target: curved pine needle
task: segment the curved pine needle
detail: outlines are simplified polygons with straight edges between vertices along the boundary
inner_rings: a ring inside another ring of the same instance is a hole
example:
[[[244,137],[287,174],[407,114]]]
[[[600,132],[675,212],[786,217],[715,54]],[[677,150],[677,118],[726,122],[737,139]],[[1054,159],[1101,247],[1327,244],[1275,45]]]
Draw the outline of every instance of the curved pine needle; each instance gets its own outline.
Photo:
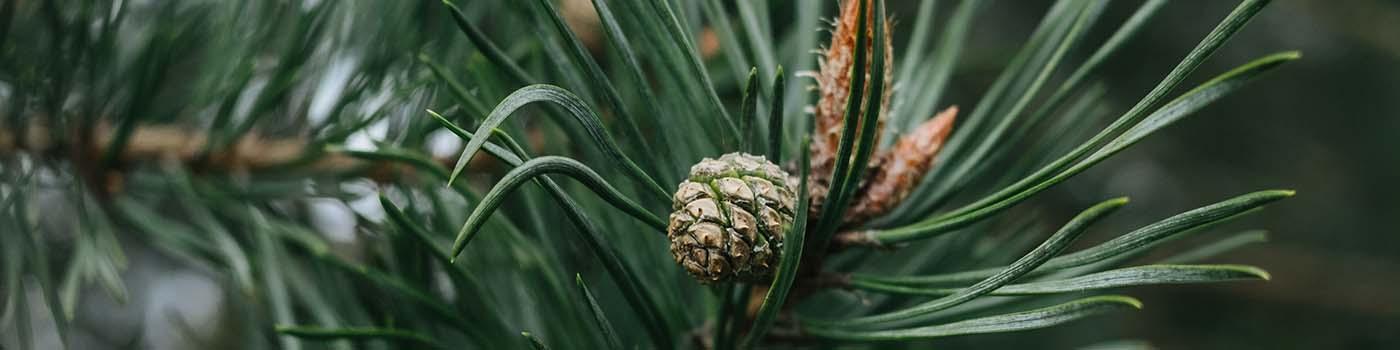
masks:
[[[1090,226],[1120,208],[1128,202],[1127,198],[1116,198],[1101,203],[1087,209],[1072,219],[1043,243],[1010,265],[1002,269],[995,274],[973,285],[948,296],[903,309],[881,314],[828,322],[803,322],[803,324],[828,325],[842,325],[848,327],[869,326],[907,320],[956,306],[991,292],[1027,274],[1048,261],[1068,246]]]
[[[1184,264],[1191,263],[1206,259],[1250,244],[1268,242],[1268,232],[1264,230],[1253,230],[1239,233],[1227,238],[1223,239],[1162,259],[1157,263],[1164,264]]]
[[[357,278],[361,279],[419,305],[431,315],[449,323],[454,327],[463,330],[469,330],[480,326],[456,313],[455,308],[442,301],[431,292],[419,288],[390,273],[377,269],[345,261],[331,253],[328,248],[315,238],[307,239],[301,239],[288,232],[281,232],[288,238],[288,242],[299,246],[317,260]],[[288,231],[287,227],[276,227],[283,231]]]
[[[1078,164],[1091,164],[1129,147],[1154,132],[1180,120],[1182,116],[1188,115],[1240,88],[1259,76],[1285,63],[1301,58],[1301,53],[1297,51],[1287,51],[1273,54],[1260,58],[1218,76],[1196,87],[1162,107]],[[1077,164],[1076,168],[1082,166]]]
[[[623,64],[632,81],[633,90],[645,101],[661,101],[656,95],[648,84],[649,81],[643,73],[642,64],[629,39],[607,1],[603,0],[592,0],[593,4],[608,40],[613,45],[618,57],[623,60]],[[671,151],[673,147],[667,137],[666,132],[658,132],[654,134],[657,139],[656,145],[658,153],[667,155],[676,154]],[[663,175],[663,180],[674,179],[678,176],[673,172],[679,168],[676,157],[660,157],[665,163],[667,174]],[[653,103],[642,103],[646,113],[655,116],[662,115],[659,107]],[[660,127],[661,120],[655,120],[656,125],[649,125],[645,127]]]
[[[1185,212],[1148,225],[1093,247],[1052,259],[1039,269],[1036,274],[1085,265],[1144,250],[1185,233],[1192,232],[1221,223],[1251,212],[1267,204],[1292,196],[1295,192],[1286,190],[1271,190],[1251,193]],[[861,276],[869,280],[887,283],[911,283],[930,284],[953,283],[975,281],[992,275],[1003,269],[999,267],[936,275],[884,277]]]
[[[698,47],[688,34],[673,10],[669,1],[651,1],[650,3],[653,13],[660,21],[670,39],[669,41],[677,46],[683,54],[686,65],[694,76],[698,78],[700,92],[704,93],[709,103],[705,104],[713,114],[718,115],[721,123],[736,139],[740,137],[738,128],[732,117],[728,113],[713,86],[715,86],[708,74],[704,64],[699,56]]]
[[[524,84],[533,83],[537,80],[519,66],[501,49],[484,34],[481,30],[471,23],[456,5],[450,0],[441,1],[448,9],[455,23],[468,38],[490,61],[500,66],[517,81]]]
[[[382,147],[372,151],[349,149],[339,145],[328,145],[324,147],[324,151],[328,153],[342,153],[351,157],[366,160],[372,160],[391,161],[408,165],[441,179],[446,179],[448,174],[445,168],[421,153],[390,147]]]
[[[667,223],[644,208],[626,197],[593,170],[573,159],[557,156],[543,156],[525,162],[505,175],[499,183],[488,192],[474,209],[459,232],[449,255],[455,259],[470,241],[487,218],[501,203],[505,195],[512,192],[520,186],[538,176],[549,174],[560,174],[567,175],[583,183],[610,204],[662,232],[666,231]]]
[[[412,238],[428,250],[432,257],[449,266],[446,270],[450,273],[458,274],[465,278],[465,274],[461,269],[451,268],[451,257],[437,244],[433,240],[424,228],[415,223],[399,208],[391,202],[388,198],[381,194],[379,197],[380,204],[390,222],[398,226]]]
[[[431,57],[426,54],[421,53],[416,56],[418,61],[426,65],[433,76],[444,83],[447,87],[449,92],[471,112],[474,118],[479,118],[487,113],[486,109],[477,98],[469,93],[466,87],[450,75],[446,68],[434,61]]]
[[[398,226],[400,230],[406,232],[408,236],[428,250],[431,256],[442,264],[442,268],[451,280],[454,289],[477,290],[485,290],[474,276],[470,274],[462,265],[455,265],[445,250],[435,242],[429,234],[428,230],[412,220],[386,197],[379,196],[380,203],[390,222]],[[505,323],[498,317],[487,317],[491,313],[479,308],[484,305],[468,305],[467,312],[482,315],[473,319],[478,326],[469,329],[468,334],[476,337],[485,338],[506,330]]]
[[[1008,332],[1043,328],[1061,324],[1087,317],[1115,311],[1142,308],[1141,302],[1133,298],[1124,296],[1097,296],[1039,309],[979,318],[939,325],[901,329],[876,331],[845,330],[834,327],[820,326],[806,326],[804,332],[809,335],[825,339],[847,341],[902,341],[921,340],[962,335]]]
[[[670,194],[645,172],[630,158],[623,153],[607,130],[603,126],[597,115],[590,109],[574,94],[557,86],[540,84],[527,86],[517,90],[503,100],[480,125],[464,148],[448,178],[448,184],[452,183],[465,167],[468,162],[480,149],[490,135],[492,129],[499,127],[502,122],[520,108],[533,102],[547,102],[556,104],[561,107],[582,126],[593,142],[630,177],[634,180],[644,184],[658,197],[669,200]]]
[[[611,323],[598,304],[595,298],[582,279],[581,275],[576,274],[576,283],[580,295],[584,298],[589,309],[600,331],[603,335],[609,348],[616,349],[624,349],[618,336]]]
[[[641,152],[640,157],[642,164],[652,165],[653,170],[660,172],[660,168],[651,151],[655,149],[641,131],[637,120],[624,101],[609,77],[602,68],[588,52],[584,45],[562,17],[552,0],[537,0],[533,9],[540,12],[539,16],[547,18],[565,44],[571,61],[575,64],[577,69],[583,72],[593,87],[603,96],[607,106],[624,125],[623,131],[624,141],[637,151]]]
[[[655,296],[649,293],[636,270],[627,264],[623,263],[616,250],[603,244],[604,240],[591,220],[578,204],[564,192],[560,186],[548,178],[544,178],[545,189],[558,203],[563,210],[567,219],[581,232],[590,249],[596,254],[623,294],[628,303],[639,316],[650,333],[654,348],[673,348],[671,333],[673,321],[668,320]]]
[[[1265,271],[1254,266],[1236,265],[1147,265],[1100,272],[1066,279],[1006,285],[986,295],[999,296],[1010,296],[1052,294],[1088,291],[1133,286],[1152,285],[1206,283],[1249,280],[1270,280],[1270,275]],[[913,286],[881,283],[855,278],[850,283],[850,287],[867,291],[897,294],[935,296],[951,295],[960,290],[956,288],[924,288]]]
[[[647,293],[637,274],[630,266],[622,263],[615,250],[605,246],[595,227],[585,213],[559,185],[547,177],[540,177],[538,181],[546,191],[563,209],[566,217],[577,227],[592,250],[602,262],[605,268],[620,288],[629,304],[639,315],[650,333],[654,345],[658,348],[671,348],[669,336],[669,323],[661,313],[659,304],[652,295]],[[526,155],[522,152],[518,155],[487,141],[482,147],[489,153],[510,165],[518,167],[524,164]],[[436,113],[429,111],[446,129],[459,136],[465,137],[466,132]],[[507,137],[505,141],[518,149],[514,142]],[[537,348],[544,348],[541,342]]]

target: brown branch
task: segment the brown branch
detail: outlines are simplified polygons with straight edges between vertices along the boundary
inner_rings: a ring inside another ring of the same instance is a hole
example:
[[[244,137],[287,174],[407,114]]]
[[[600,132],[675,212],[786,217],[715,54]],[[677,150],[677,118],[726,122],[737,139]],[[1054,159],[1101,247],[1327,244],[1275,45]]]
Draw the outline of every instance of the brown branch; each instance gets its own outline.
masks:
[[[309,140],[303,137],[269,138],[252,131],[223,147],[209,147],[210,138],[206,132],[172,125],[144,125],[136,127],[111,168],[98,167],[97,156],[105,153],[115,136],[115,130],[106,123],[97,124],[85,137],[81,131],[67,132],[68,137],[54,137],[54,131],[44,124],[32,123],[18,133],[12,130],[0,129],[0,157],[21,154],[72,161],[84,179],[108,194],[121,192],[122,186],[122,172],[135,164],[150,163],[179,164],[197,173],[217,173],[250,174],[274,170],[287,170],[289,165],[296,165],[293,169],[313,174],[339,174],[362,171],[365,177],[382,182],[387,182],[415,171],[410,166],[389,161],[373,161],[357,158],[344,152],[315,148]],[[434,159],[439,164],[451,168],[454,159]]]

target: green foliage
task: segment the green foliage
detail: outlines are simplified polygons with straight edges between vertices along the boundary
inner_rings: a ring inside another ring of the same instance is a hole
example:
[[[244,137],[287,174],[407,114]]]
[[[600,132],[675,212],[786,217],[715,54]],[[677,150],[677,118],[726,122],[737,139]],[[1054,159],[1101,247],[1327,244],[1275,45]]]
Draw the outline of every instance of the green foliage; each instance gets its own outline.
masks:
[[[958,335],[1006,332],[1043,328],[1102,313],[1127,309],[1140,309],[1142,304],[1137,300],[1129,297],[1111,295],[1092,297],[1045,308],[972,319],[944,324],[910,328],[875,331],[853,331],[819,327],[811,327],[808,331],[825,338],[842,341],[904,341],[919,340]]]
[[[885,30],[859,31],[853,59],[874,78],[895,70],[895,87],[854,70],[827,202],[809,203],[809,120],[802,108],[815,102],[801,73],[816,68],[819,18],[832,15],[832,2],[813,0],[592,0],[593,12],[569,13],[554,1],[133,1],[5,1],[0,9],[0,178],[0,323],[22,349],[32,348],[30,303],[44,303],[65,342],[82,292],[95,286],[122,301],[130,293],[121,276],[127,260],[123,246],[139,245],[218,276],[237,312],[233,347],[628,348],[751,348],[820,342],[905,342],[1048,327],[1107,312],[1141,308],[1134,298],[1096,293],[1128,286],[1269,279],[1268,273],[1254,266],[1194,264],[1266,237],[1259,230],[1224,236],[1159,261],[1134,266],[1131,261],[1172,240],[1211,228],[1294,194],[1286,190],[1259,191],[1192,209],[1074,253],[1061,253],[1103,217],[1127,204],[1115,198],[1086,209],[1048,236],[1038,222],[1064,219],[1020,216],[1033,198],[1299,57],[1295,51],[1263,56],[1167,99],[1269,1],[1245,0],[1128,111],[1095,132],[1105,86],[1100,71],[1168,2],[1147,0],[1097,47],[1088,42],[1112,2],[1058,0],[946,143],[932,170],[897,209],[861,228],[840,226],[876,150],[942,108],[965,42],[987,0],[919,2],[907,48],[886,67]],[[799,209],[773,280],[708,287],[689,278],[668,253],[665,219],[672,187],[699,159],[736,151],[761,153],[800,174]],[[354,243],[335,242],[320,231],[313,202],[353,205]],[[702,52],[696,39],[709,30],[719,39],[718,52]],[[886,13],[886,0],[858,0],[861,13]],[[846,233],[863,237],[868,246],[836,246],[833,238]],[[74,217],[65,227],[45,223],[38,213]],[[860,16],[859,26],[885,27],[886,16]],[[889,101],[886,131],[862,120],[880,115]],[[462,145],[453,157],[430,151],[440,144]],[[865,303],[840,297],[852,291],[868,297]],[[596,14],[595,28],[572,22]],[[807,217],[813,203],[824,211]]]
[[[810,169],[810,160],[808,155],[804,153],[798,166],[802,172],[799,176],[798,206],[794,225],[784,237],[785,244],[780,264],[752,322],[752,326],[742,343],[743,348],[753,348],[770,329],[782,309],[794,283],[805,246],[810,200],[808,177]],[[809,146],[810,139],[806,139],[801,145],[804,150]],[[781,67],[778,74],[781,78]]]

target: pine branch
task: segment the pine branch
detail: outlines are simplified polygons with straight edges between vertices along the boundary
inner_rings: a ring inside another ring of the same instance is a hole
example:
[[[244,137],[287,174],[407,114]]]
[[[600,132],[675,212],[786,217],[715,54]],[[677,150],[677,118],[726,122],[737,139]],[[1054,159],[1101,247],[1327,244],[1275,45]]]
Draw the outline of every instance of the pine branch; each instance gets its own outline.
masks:
[[[91,129],[91,135],[84,137],[79,130],[58,133],[44,125],[32,122],[22,132],[0,129],[0,157],[25,154],[67,161],[94,170],[89,181],[100,181],[107,194],[121,191],[121,170],[140,164],[176,164],[198,173],[218,173],[251,174],[296,170],[312,176],[358,172],[372,180],[384,183],[419,171],[412,166],[391,160],[370,160],[355,156],[343,148],[321,147],[306,137],[266,137],[254,132],[249,132],[224,148],[208,149],[210,138],[208,132],[178,126],[160,125],[145,125],[134,128],[128,143],[117,156],[118,163],[109,168],[96,167],[97,157],[106,153],[117,131],[107,123],[101,123]],[[432,160],[443,167],[451,167],[456,160],[438,157]]]

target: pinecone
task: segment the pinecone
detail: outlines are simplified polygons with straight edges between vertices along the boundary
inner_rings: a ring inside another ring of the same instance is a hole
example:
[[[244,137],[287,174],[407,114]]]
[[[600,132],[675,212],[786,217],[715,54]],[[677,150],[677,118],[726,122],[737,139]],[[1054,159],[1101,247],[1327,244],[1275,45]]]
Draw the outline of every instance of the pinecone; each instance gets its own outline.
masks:
[[[706,158],[692,167],[689,178],[681,183],[674,197],[668,230],[673,258],[691,274],[704,283],[726,281],[757,281],[769,277],[778,263],[782,249],[783,235],[793,223],[796,198],[796,181],[776,165],[762,157],[741,153],[728,153],[717,159]]]

